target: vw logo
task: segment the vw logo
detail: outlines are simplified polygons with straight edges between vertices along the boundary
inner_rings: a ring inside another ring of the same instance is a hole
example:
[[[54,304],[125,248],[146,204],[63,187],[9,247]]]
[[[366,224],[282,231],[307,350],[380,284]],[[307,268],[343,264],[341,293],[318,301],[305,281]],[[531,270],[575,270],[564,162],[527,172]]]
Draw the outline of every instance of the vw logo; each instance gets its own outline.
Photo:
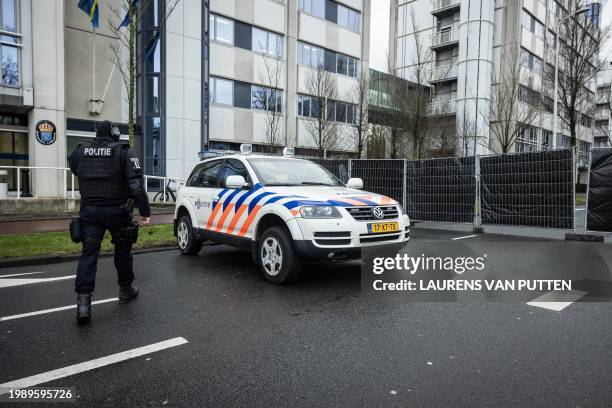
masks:
[[[378,219],[383,219],[384,217],[384,212],[382,208],[380,207],[374,207],[372,210],[373,216]]]

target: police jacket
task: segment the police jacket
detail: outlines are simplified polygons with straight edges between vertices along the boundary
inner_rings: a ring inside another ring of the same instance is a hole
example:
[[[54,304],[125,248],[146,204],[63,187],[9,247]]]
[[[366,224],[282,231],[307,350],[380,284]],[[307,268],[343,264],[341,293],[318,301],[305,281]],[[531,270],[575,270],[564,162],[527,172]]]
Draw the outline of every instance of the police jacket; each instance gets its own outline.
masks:
[[[138,208],[141,216],[150,217],[150,211],[148,199],[144,185],[143,172],[138,158],[134,151],[125,143],[111,139],[96,137],[94,140],[80,144],[72,153],[69,158],[70,169],[78,178],[81,200],[82,204],[87,205],[108,207],[124,205],[128,199],[133,198],[135,204]]]

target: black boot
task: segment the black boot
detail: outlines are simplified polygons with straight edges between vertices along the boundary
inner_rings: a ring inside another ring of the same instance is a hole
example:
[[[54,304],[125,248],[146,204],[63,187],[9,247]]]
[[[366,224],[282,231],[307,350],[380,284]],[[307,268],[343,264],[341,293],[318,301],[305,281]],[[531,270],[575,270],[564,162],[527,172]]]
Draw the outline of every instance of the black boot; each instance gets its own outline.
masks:
[[[127,286],[129,287],[121,287],[119,293],[119,303],[123,304],[127,303],[131,301],[137,297],[139,292],[137,288],[132,286]]]
[[[86,294],[78,294],[77,305],[77,321],[81,324],[88,323],[91,318],[91,293]]]

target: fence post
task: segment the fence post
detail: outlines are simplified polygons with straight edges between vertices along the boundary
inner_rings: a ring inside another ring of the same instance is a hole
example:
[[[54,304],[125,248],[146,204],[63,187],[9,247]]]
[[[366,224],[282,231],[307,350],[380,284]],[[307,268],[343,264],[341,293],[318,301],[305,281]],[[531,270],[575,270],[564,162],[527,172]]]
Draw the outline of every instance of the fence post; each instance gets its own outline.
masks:
[[[74,175],[71,171],[71,198],[74,199],[75,197],[75,180]]]
[[[481,180],[480,161],[480,158],[479,154],[474,156],[475,180],[475,200],[474,207],[473,230],[474,233],[483,233],[481,210],[481,188],[480,184]]]
[[[352,160],[350,157],[348,160],[347,171],[348,175],[348,179],[352,178]]]
[[[402,195],[402,206],[404,209],[404,211],[406,211],[407,191],[407,160],[405,157],[403,160],[403,174]]]
[[[167,201],[166,187],[167,183],[166,182],[166,178],[164,175],[162,189],[163,198],[163,202],[166,203]]]
[[[63,194],[65,200],[67,197],[67,176],[66,169],[64,169],[63,172]]]
[[[19,167],[16,168],[17,174],[17,198],[20,198],[21,196],[21,176],[20,174],[21,168]]]

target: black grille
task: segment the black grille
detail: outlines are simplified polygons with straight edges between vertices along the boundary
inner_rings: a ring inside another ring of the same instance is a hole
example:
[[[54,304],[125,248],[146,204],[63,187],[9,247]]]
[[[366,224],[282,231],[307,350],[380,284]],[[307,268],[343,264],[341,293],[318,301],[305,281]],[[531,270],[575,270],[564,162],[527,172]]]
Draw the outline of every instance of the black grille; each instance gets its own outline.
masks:
[[[315,232],[314,235],[315,238],[346,238],[346,237],[350,238],[350,231],[345,231],[347,232]]]
[[[398,218],[398,208],[394,205],[390,205],[388,206],[380,206],[384,214],[384,218],[378,218],[374,217],[372,210],[377,207],[362,206],[364,207],[349,207],[345,209],[352,215],[355,220],[362,221],[377,221],[381,220],[394,219]]]
[[[396,233],[386,234],[362,234],[360,237],[360,242],[363,243],[381,242],[397,240],[400,236],[402,232],[394,232]]]
[[[350,245],[351,241],[350,239],[315,239],[315,242],[319,245]]]

